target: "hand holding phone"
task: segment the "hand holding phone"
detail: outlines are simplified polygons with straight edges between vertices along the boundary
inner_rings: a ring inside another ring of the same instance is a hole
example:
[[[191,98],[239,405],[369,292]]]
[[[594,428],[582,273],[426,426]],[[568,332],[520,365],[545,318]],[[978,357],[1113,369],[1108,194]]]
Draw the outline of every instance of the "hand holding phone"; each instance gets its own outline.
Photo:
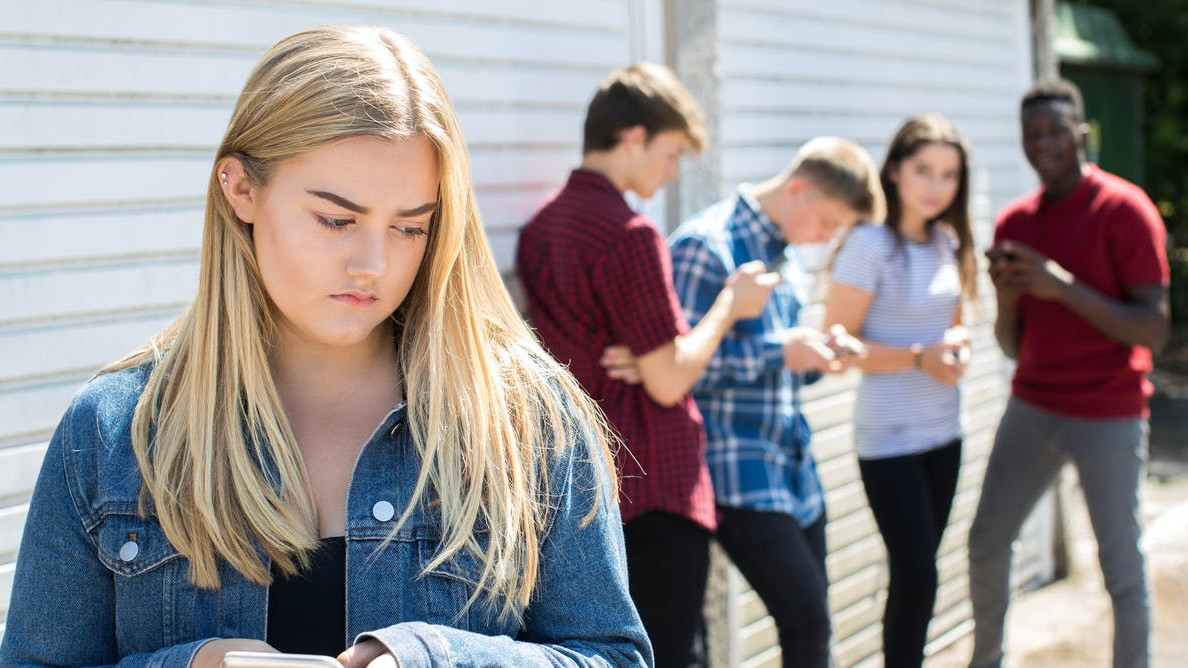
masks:
[[[999,303],[1012,302],[1018,295],[1019,289],[1016,284],[1018,271],[1021,267],[1021,258],[1014,248],[1012,243],[1008,241],[994,245],[984,252],[989,261],[988,272],[992,282],[998,294]]]
[[[952,356],[953,362],[963,367],[967,365],[971,358],[971,348],[970,335],[967,329],[961,325],[956,325],[946,330],[943,338],[943,342],[948,348],[948,354]]]
[[[848,361],[855,357],[861,357],[867,354],[866,346],[858,339],[847,332],[844,326],[835,323],[830,329],[824,342],[826,346],[830,348],[839,360]]]

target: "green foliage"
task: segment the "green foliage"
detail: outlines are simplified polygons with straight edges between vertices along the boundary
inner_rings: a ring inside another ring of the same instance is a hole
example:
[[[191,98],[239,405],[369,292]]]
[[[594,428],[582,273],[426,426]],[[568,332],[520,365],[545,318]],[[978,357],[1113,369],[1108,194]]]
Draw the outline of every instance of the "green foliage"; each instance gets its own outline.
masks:
[[[1188,39],[1188,0],[1080,0],[1086,4],[1112,9],[1136,45],[1155,54],[1161,63],[1157,69],[1144,74],[1143,133],[1145,141],[1145,188],[1161,210],[1168,228],[1170,240],[1169,256],[1172,266],[1171,294],[1174,320],[1181,325],[1188,325],[1188,134],[1185,130],[1185,121],[1188,117]]]
[[[1173,247],[1169,251],[1169,260],[1171,272],[1171,282],[1170,297],[1173,322],[1183,328],[1188,326],[1188,246]]]

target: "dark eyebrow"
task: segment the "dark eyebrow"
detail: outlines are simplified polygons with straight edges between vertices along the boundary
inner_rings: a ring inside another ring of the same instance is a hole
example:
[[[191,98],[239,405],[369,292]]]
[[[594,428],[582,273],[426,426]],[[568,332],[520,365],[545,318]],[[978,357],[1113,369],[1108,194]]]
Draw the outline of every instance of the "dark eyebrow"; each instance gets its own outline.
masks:
[[[354,212],[362,214],[367,214],[370,210],[368,208],[353,202],[336,194],[324,191],[307,190],[308,193],[331,202],[337,205]],[[412,209],[402,210],[398,212],[398,217],[413,217],[422,215],[434,211],[436,207],[436,202],[428,202]]]
[[[436,202],[428,202],[417,207],[411,209],[400,211],[399,214],[402,217],[414,217],[435,211],[436,206]]]
[[[308,193],[326,200],[344,208],[357,213],[366,214],[369,210],[365,207],[333,193],[322,191],[307,190]]]

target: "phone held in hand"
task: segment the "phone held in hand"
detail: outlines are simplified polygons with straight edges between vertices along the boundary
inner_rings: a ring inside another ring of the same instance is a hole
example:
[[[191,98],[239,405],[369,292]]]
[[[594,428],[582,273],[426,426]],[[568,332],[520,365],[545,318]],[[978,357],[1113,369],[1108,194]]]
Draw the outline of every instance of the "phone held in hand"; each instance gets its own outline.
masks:
[[[222,668],[343,668],[341,663],[332,657],[320,655],[304,654],[289,654],[265,652],[243,651],[232,651],[225,654],[222,663]]]
[[[951,362],[958,363],[964,365],[968,365],[971,359],[972,355],[971,347],[967,344],[964,344],[951,351],[946,351],[943,355],[947,358],[951,358]]]
[[[830,333],[824,340],[824,344],[831,349],[839,360],[845,360],[853,357],[865,355],[867,350],[861,341],[851,336]]]

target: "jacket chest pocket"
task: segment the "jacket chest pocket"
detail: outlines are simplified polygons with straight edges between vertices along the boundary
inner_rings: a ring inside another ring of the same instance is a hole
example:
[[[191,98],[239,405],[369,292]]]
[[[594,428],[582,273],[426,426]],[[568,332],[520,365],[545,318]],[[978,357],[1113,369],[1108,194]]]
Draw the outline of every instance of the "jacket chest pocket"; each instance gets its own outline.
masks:
[[[464,549],[445,562],[425,571],[442,546],[437,539],[420,538],[414,541],[418,576],[411,582],[415,593],[413,602],[418,618],[431,623],[441,624],[485,634],[515,636],[517,630],[516,615],[501,620],[500,613],[504,601],[502,597],[489,598],[484,591],[471,600],[478,588],[482,567],[479,559]]]
[[[190,586],[184,579],[184,560],[168,540],[158,523],[151,518],[143,519],[135,515],[108,514],[97,528],[98,558],[112,572],[116,621],[116,633],[121,655],[153,651],[179,642],[177,606],[177,588],[180,580],[186,587]]]

